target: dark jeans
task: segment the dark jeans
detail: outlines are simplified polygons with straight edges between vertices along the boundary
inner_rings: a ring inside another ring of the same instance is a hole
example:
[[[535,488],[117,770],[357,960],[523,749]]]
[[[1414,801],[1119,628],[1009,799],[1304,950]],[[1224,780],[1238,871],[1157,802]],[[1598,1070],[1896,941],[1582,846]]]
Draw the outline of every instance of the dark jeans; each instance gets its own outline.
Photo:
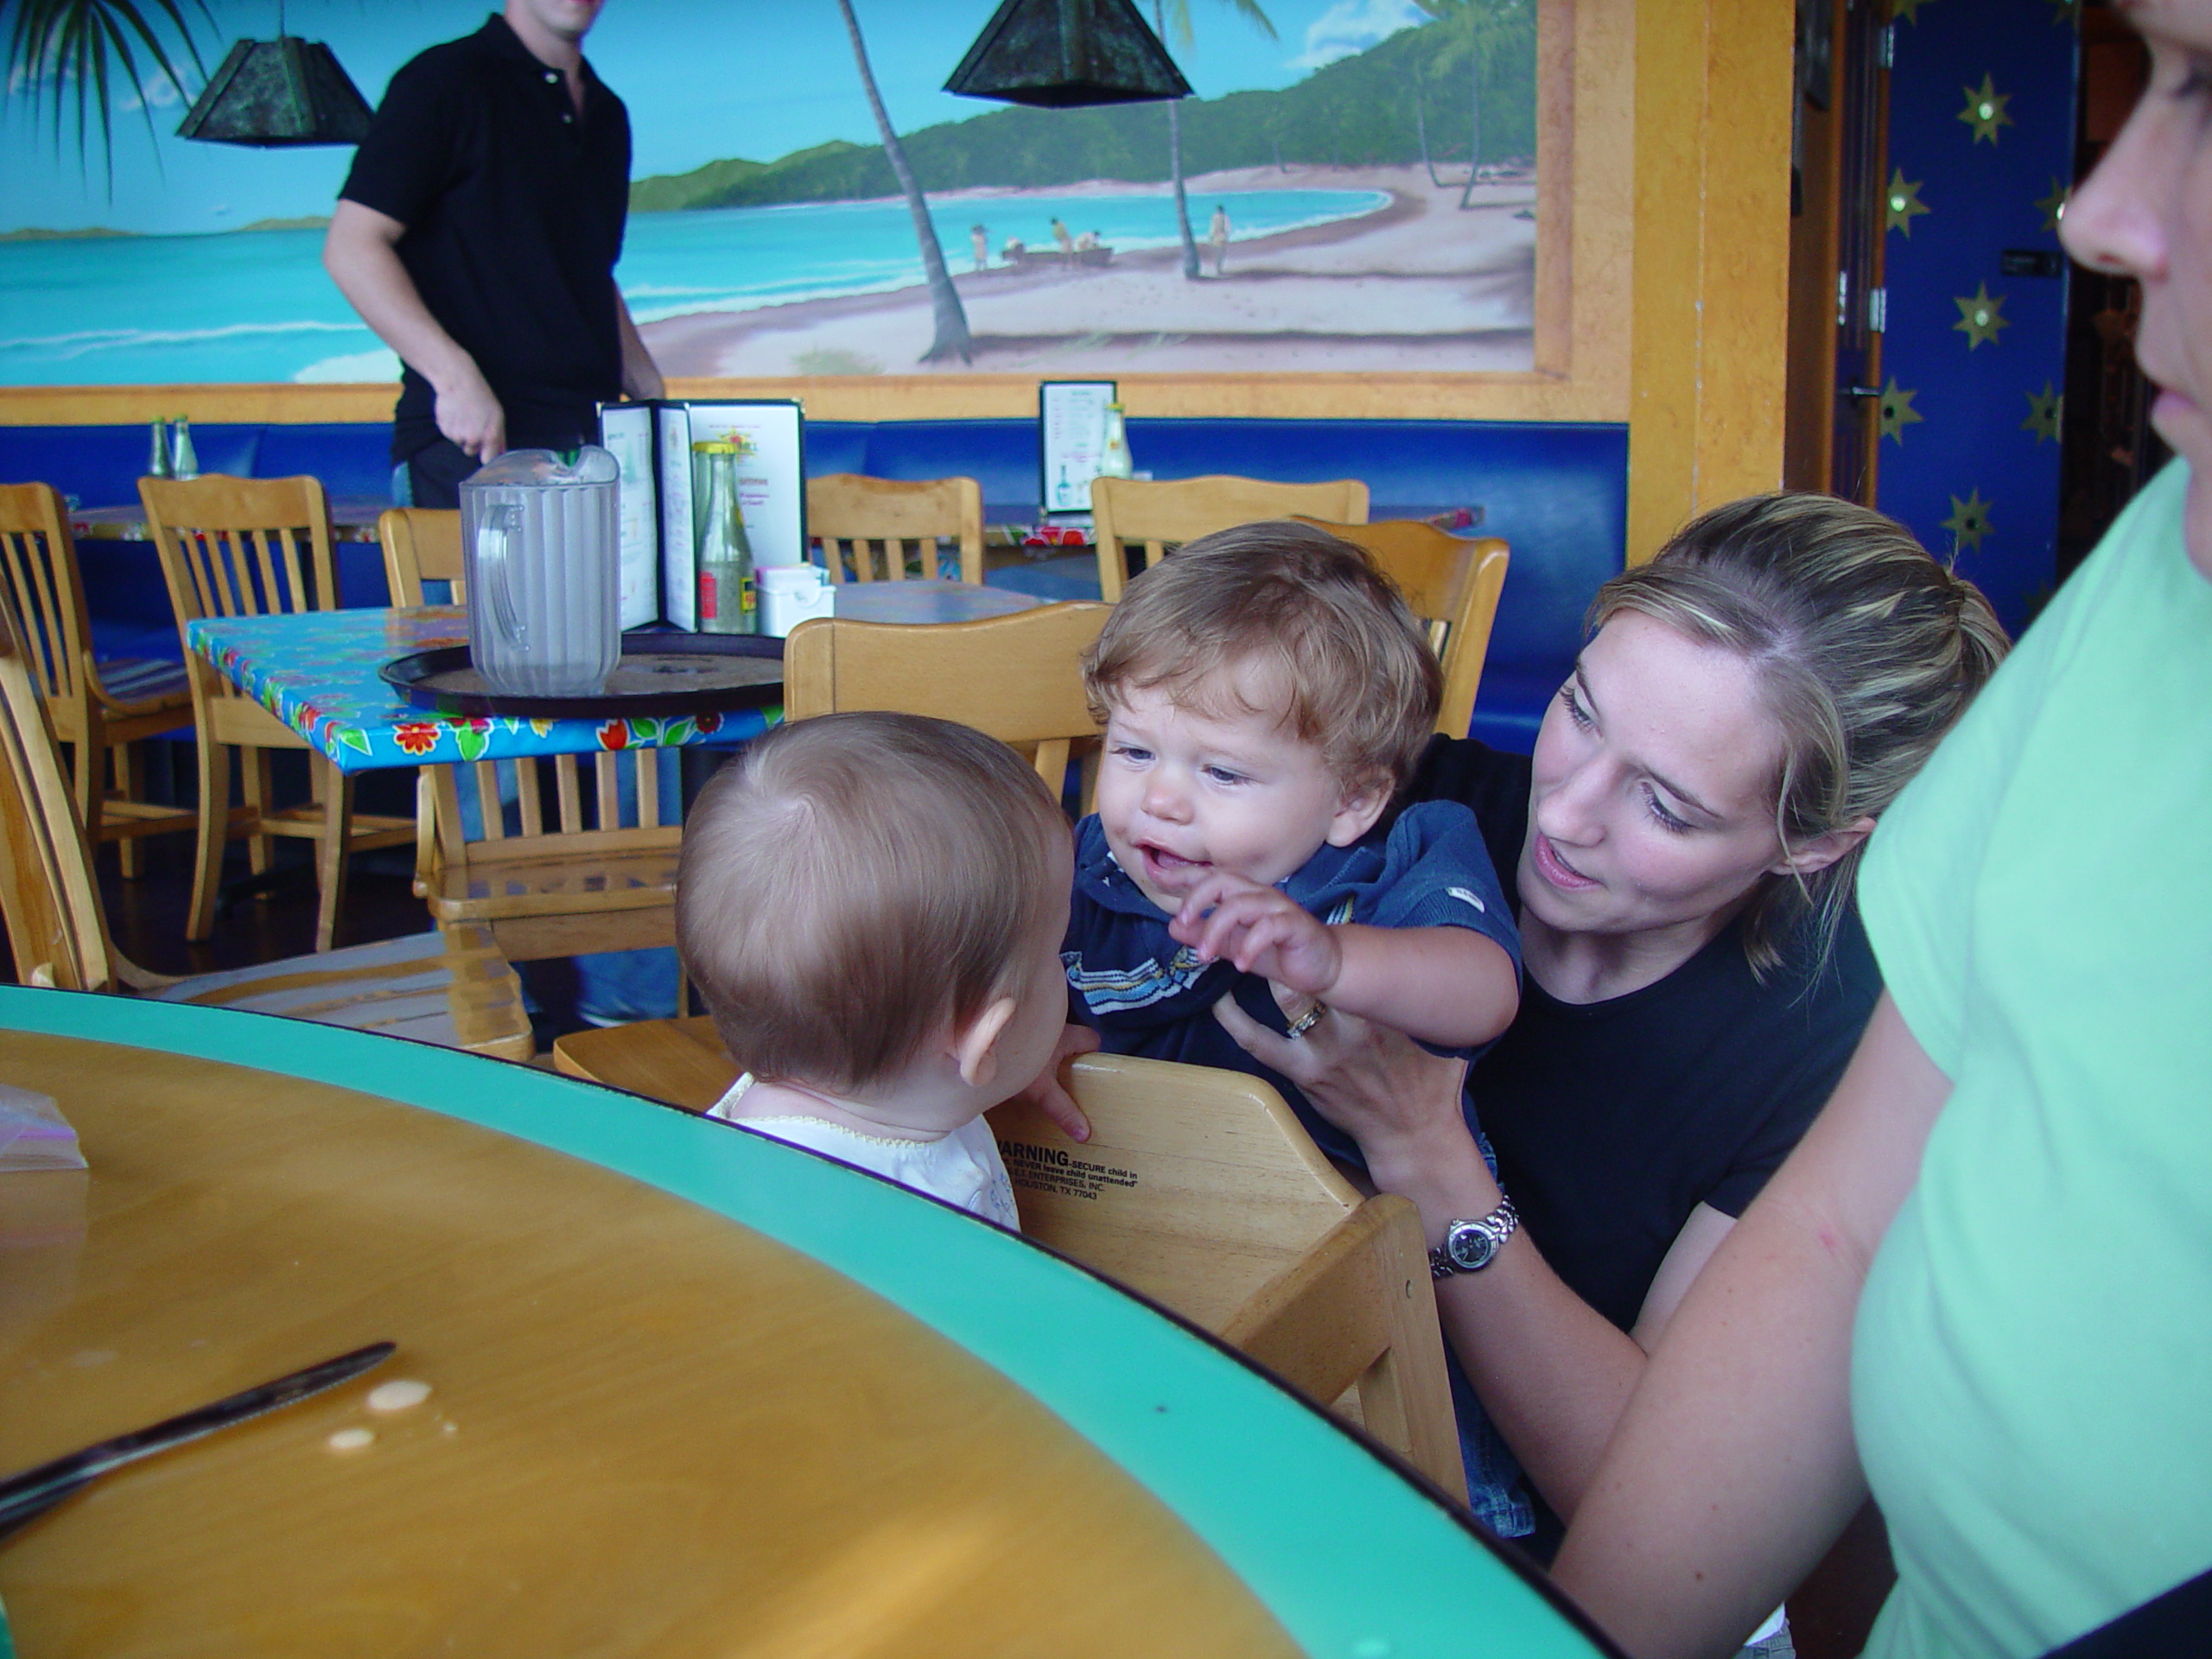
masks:
[[[449,440],[442,438],[405,461],[410,499],[406,505],[424,508],[451,510],[459,508],[458,486],[479,468],[480,463]]]

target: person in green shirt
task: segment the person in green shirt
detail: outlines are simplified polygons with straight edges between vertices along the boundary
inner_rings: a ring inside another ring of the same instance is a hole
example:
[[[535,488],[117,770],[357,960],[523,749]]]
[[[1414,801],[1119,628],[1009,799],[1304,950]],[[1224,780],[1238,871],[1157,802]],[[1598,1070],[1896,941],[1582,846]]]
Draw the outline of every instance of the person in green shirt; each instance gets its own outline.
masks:
[[[2125,512],[1874,832],[1860,881],[1862,912],[1887,988],[1831,1103],[1685,1297],[1644,1373],[1558,1556],[1557,1578],[1638,1659],[1726,1652],[1815,1563],[1870,1489],[1885,1513],[1899,1576],[1866,1649],[1875,1656],[2037,1656],[2196,1586],[2212,1566],[2212,0],[2122,0],[2151,51],[2152,80],[2124,131],[2063,216],[2065,245],[2082,264],[2142,283],[2139,360],[2161,390],[2151,418],[2179,456]],[[2119,1650],[2165,1651],[2135,1623]]]

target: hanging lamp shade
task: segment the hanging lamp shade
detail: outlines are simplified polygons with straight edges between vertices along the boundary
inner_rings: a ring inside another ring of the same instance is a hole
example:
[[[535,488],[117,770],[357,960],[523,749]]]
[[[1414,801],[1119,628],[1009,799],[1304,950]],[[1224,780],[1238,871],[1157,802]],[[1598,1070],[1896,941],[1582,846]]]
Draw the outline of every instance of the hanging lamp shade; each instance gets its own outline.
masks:
[[[236,41],[177,129],[182,138],[261,147],[359,143],[368,132],[372,111],[326,44],[280,35],[274,41]]]
[[[1047,107],[1065,107],[1185,98],[1192,91],[1166,49],[1129,0],[1005,0],[944,85],[949,92]]]

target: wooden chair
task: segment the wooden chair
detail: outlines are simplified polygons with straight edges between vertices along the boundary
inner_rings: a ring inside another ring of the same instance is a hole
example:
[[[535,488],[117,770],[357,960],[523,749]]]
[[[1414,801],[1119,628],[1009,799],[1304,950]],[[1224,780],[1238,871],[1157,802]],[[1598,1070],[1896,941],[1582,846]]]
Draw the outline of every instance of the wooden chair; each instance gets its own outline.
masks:
[[[150,974],[116,951],[109,939],[96,881],[26,652],[5,607],[0,607],[0,904],[20,982],[91,991],[137,993],[156,1000],[253,1010],[398,1035],[506,1058],[528,1060],[534,1046],[518,979],[481,929],[435,932],[183,979]]]
[[[1363,481],[1352,480],[1294,485],[1223,474],[1167,482],[1097,478],[1091,484],[1091,500],[1103,599],[1109,603],[1119,599],[1127,578],[1126,546],[1141,544],[1146,569],[1158,563],[1171,547],[1238,524],[1305,514],[1336,521],[1363,522],[1368,512],[1369,492]]]
[[[1093,1128],[1090,1141],[1075,1144],[1033,1108],[1009,1102],[990,1116],[1017,1192],[1024,1233],[1159,1302],[1212,1332],[1397,1453],[1463,1503],[1465,1479],[1421,1220],[1413,1205],[1394,1195],[1363,1198],[1323,1156],[1272,1088],[1243,1073],[1096,1054],[1073,1061],[1064,1076]],[[561,1071],[702,1112],[720,1098],[737,1074],[709,1018],[696,1017],[574,1033],[555,1042],[555,1065]]]
[[[135,878],[142,869],[139,839],[149,835],[189,831],[196,822],[192,810],[144,802],[140,741],[191,724],[191,691],[182,664],[151,661],[95,662],[80,571],[61,498],[45,483],[0,486],[0,597],[13,605],[19,632],[56,737],[73,748],[73,799],[92,842],[118,839],[123,874]]]
[[[820,540],[832,583],[846,580],[845,562],[849,550],[855,577],[862,582],[881,578],[894,581],[906,579],[907,541],[918,542],[922,576],[937,575],[937,539],[957,538],[960,551],[962,581],[980,585],[983,581],[982,504],[980,484],[970,477],[953,477],[925,481],[904,481],[839,473],[810,479],[806,482],[807,534]]]
[[[787,639],[785,658],[785,715],[790,720],[855,709],[899,711],[965,723],[1033,755],[1035,766],[1058,798],[1076,744],[1089,744],[1097,733],[1083,691],[1080,659],[1103,626],[1109,607],[1092,601],[1052,605],[974,621],[930,625],[879,624],[831,617],[803,622]]]
[[[588,785],[578,755],[471,763],[481,824],[477,835],[467,835],[455,764],[423,767],[420,776],[416,890],[442,926],[483,925],[509,961],[675,944],[674,904],[682,824],[663,821],[660,768],[677,765],[677,750],[636,749],[635,802],[626,802],[617,753],[597,754]],[[498,774],[500,764],[512,765],[517,780],[514,825],[507,823]]]
[[[392,508],[380,513],[377,531],[394,607],[416,608],[426,604],[423,585],[425,580],[449,582],[454,604],[466,603],[466,583],[460,512],[454,510]]]
[[[1437,650],[1444,671],[1444,691],[1435,730],[1457,739],[1467,734],[1510,556],[1508,543],[1498,537],[1462,538],[1420,519],[1337,524],[1301,516],[1301,519],[1364,548],[1402,590],[1414,612],[1429,623],[1432,645]]]
[[[237,690],[187,644],[184,651],[199,750],[198,850],[187,938],[204,940],[212,930],[224,848],[228,836],[248,835],[252,869],[258,874],[269,868],[272,836],[303,838],[316,842],[320,896],[315,948],[331,949],[344,893],[348,854],[412,842],[415,825],[409,818],[353,815],[353,782],[275,715]],[[217,475],[190,480],[141,479],[140,490],[182,639],[187,623],[203,618],[335,609],[337,598],[327,503],[321,483],[311,476],[268,480]],[[278,810],[271,804],[269,753],[280,748],[308,751],[312,799],[302,806]],[[232,747],[248,752],[242,785],[248,812],[232,816],[228,805]]]

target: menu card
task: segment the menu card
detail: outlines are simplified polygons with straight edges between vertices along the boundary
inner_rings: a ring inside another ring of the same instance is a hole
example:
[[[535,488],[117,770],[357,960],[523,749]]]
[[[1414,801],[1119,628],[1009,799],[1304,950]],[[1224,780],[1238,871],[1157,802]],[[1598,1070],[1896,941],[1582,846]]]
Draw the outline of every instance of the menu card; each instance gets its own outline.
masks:
[[[1097,475],[1103,455],[1107,406],[1116,400],[1116,381],[1046,381],[1039,384],[1041,504],[1046,515],[1090,512],[1090,482]]]
[[[756,564],[795,564],[807,561],[803,459],[804,417],[800,404],[792,400],[658,401],[601,406],[601,442],[621,465],[618,518],[621,565],[620,623],[624,630],[661,623],[691,632],[698,626],[696,544],[692,444],[702,441],[734,441],[738,446],[739,502]]]

